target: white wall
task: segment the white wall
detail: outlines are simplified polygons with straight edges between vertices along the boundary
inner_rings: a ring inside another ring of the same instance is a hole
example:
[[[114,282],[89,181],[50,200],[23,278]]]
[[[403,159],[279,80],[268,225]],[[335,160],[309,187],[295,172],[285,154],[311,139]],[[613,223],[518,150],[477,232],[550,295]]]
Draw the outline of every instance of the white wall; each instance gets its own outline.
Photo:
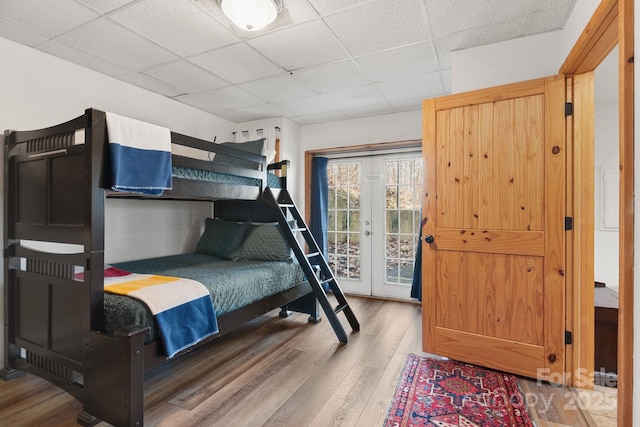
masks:
[[[35,129],[49,126],[80,116],[86,108],[94,107],[168,127],[175,131],[210,140],[216,135],[220,138],[230,138],[234,124],[228,121],[147,91],[10,41],[0,38],[0,57],[4,59],[0,71],[0,129]],[[198,237],[198,225],[203,217],[211,213],[211,204],[202,202],[126,201],[109,199],[107,203],[106,261],[110,262],[179,253],[194,248]],[[4,276],[0,280],[0,318],[4,318]],[[0,328],[0,342],[4,343],[4,328]],[[0,176],[4,176],[3,160],[0,164]],[[0,366],[4,365],[4,351],[0,355]],[[0,186],[0,198],[4,190],[4,186]],[[3,221],[2,212],[0,208],[0,221]]]
[[[308,125],[301,127],[301,156],[306,150],[349,146],[356,145],[418,139],[422,139],[422,114],[420,110],[406,112],[332,122]]]
[[[295,164],[304,165],[304,155],[305,151],[327,148],[345,147],[357,145],[420,139],[422,138],[422,114],[421,110],[407,112],[326,123],[307,125],[300,127],[300,145]],[[299,187],[296,202],[302,211],[304,207],[304,171],[301,167],[296,169],[296,177]]]
[[[251,121],[238,124],[235,126],[236,131],[252,131],[258,129],[271,129],[275,127],[279,127],[281,131],[277,134],[280,139],[280,160],[291,160],[290,168],[287,172],[288,176],[292,178],[287,180],[287,187],[294,201],[299,207],[303,206],[304,197],[300,198],[300,192],[303,187],[296,178],[303,169],[304,163],[300,164],[298,161],[300,145],[300,126],[286,117],[275,118]]]
[[[545,33],[511,40],[494,44],[467,49],[452,52],[452,92],[456,93],[549,76],[557,74],[563,59],[561,52],[562,31],[554,31]]]
[[[577,0],[570,16],[562,31],[562,35],[561,52],[563,60],[566,58],[571,50],[595,11],[600,4],[600,0]]]
[[[595,104],[595,145],[594,216],[595,220],[594,237],[594,280],[606,283],[607,287],[618,290],[619,272],[619,242],[617,230],[608,230],[603,228],[605,208],[604,198],[605,196],[602,175],[605,168],[618,169],[619,161],[618,137],[619,133],[618,110],[618,103]],[[618,193],[619,187],[615,181],[612,190]],[[614,206],[613,214],[617,216],[619,211],[618,206]]]

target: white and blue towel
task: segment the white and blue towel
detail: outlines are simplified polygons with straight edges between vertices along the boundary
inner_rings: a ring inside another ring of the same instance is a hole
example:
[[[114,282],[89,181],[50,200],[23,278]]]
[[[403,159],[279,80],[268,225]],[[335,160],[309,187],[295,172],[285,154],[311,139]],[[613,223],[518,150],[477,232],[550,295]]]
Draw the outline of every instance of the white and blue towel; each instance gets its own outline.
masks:
[[[109,145],[111,180],[111,188],[116,191],[139,193],[149,195],[161,195],[163,191],[172,189],[171,140],[170,129],[106,112],[106,120]]]

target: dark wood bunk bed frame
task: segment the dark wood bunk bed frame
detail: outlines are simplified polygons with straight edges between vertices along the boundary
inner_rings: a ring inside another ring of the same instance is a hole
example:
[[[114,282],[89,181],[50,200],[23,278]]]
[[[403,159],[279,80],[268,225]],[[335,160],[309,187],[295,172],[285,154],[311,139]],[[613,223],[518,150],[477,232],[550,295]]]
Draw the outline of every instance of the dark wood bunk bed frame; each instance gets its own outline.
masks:
[[[29,372],[50,381],[70,394],[83,404],[83,411],[77,417],[81,425],[93,425],[102,420],[118,426],[143,426],[143,408],[144,372],[167,361],[159,341],[143,344],[149,327],[129,326],[110,333],[104,332],[104,262],[105,198],[110,197],[145,197],[108,190],[106,113],[90,108],[84,114],[68,122],[40,130],[5,132],[4,262],[5,292],[5,367],[0,373],[1,379],[10,380]],[[267,169],[264,157],[172,132],[171,143],[253,161],[263,165],[259,171],[173,155],[173,165],[219,172],[259,179],[261,186],[223,184],[173,178],[173,189],[163,193],[163,199],[214,201],[215,216],[229,220],[279,221],[281,226],[288,224],[282,212],[289,208],[298,216],[299,224],[303,222],[295,206],[279,204],[280,194],[290,201],[286,188],[286,177],[282,177],[283,190],[266,188]],[[329,280],[320,281],[327,267],[323,260],[319,273],[309,275],[309,261],[301,265],[308,280],[237,310],[218,316],[219,334],[192,347],[199,347],[265,313],[280,307],[283,316],[291,310],[310,314],[309,322],[317,322],[320,318],[318,300],[341,342],[346,342],[346,335],[335,315],[343,309],[354,331],[359,330],[359,325],[334,279],[330,286],[341,304],[332,310],[321,286]],[[83,245],[84,252],[69,254],[43,252],[20,245],[21,240]],[[299,261],[316,255],[305,255],[293,236],[295,229],[286,235]],[[85,268],[84,282],[73,280],[75,265]],[[84,129],[84,144],[76,143],[75,133]],[[305,240],[313,247],[314,241],[304,227]],[[264,200],[265,192],[273,198],[272,204]],[[288,163],[282,162],[268,168],[280,168]]]

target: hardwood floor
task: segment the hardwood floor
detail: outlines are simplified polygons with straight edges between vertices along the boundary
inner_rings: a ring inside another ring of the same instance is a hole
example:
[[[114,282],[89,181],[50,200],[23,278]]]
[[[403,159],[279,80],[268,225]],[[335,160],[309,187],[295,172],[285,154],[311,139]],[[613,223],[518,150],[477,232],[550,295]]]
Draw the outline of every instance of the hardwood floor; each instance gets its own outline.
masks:
[[[286,319],[279,318],[276,311],[256,319],[237,331],[219,339],[209,348],[198,350],[188,357],[170,362],[147,374],[145,385],[145,425],[155,426],[382,426],[406,357],[410,353],[421,354],[421,310],[418,304],[350,297],[350,302],[361,324],[361,332],[352,334],[348,345],[339,344],[328,322],[323,321],[316,325],[307,324],[305,315],[296,314]],[[597,390],[587,397],[583,392],[522,380],[522,388],[530,406],[530,413],[538,426],[615,426],[615,389]],[[81,405],[61,390],[34,376],[29,375],[10,382],[0,382],[0,426],[74,426]]]

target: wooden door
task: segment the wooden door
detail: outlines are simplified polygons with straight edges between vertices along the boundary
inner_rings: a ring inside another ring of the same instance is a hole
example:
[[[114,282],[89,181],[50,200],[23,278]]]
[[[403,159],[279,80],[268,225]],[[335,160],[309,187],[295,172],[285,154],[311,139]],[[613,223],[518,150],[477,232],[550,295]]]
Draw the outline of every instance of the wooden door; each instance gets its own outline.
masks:
[[[529,377],[564,382],[565,362],[565,293],[564,289],[566,153],[564,107],[565,83],[563,75],[426,100],[423,106],[423,151],[425,170],[425,193],[423,207],[423,351]]]

